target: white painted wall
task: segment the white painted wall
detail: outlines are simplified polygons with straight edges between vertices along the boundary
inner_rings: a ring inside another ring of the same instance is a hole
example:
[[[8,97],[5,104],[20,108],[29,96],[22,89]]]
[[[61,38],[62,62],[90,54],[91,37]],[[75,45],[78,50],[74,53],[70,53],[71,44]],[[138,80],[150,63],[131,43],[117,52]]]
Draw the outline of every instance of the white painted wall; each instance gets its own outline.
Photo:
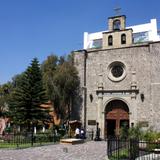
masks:
[[[160,36],[157,33],[157,21],[156,19],[152,19],[151,18],[150,23],[142,24],[133,26],[125,27],[127,28],[131,28],[133,29],[133,33],[148,32],[149,37],[149,41],[158,41],[160,40]],[[84,36],[83,47],[84,49],[91,48],[92,48],[93,40],[100,39],[102,39],[102,33],[107,31],[100,31],[102,32],[98,32],[92,33],[84,32]]]

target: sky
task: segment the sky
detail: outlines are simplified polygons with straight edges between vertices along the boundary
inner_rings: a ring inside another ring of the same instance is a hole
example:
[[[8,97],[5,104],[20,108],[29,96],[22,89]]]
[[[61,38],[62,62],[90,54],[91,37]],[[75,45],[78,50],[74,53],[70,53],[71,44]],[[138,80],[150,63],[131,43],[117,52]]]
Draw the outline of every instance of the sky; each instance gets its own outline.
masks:
[[[126,15],[127,19],[126,25],[129,26],[145,23],[149,23],[151,18],[156,18],[158,23],[158,27],[160,30],[160,0],[0,0],[0,85],[11,81],[14,76],[21,73],[26,70],[33,58],[37,57],[40,63],[47,59],[48,55],[55,54],[59,56],[69,54],[71,51],[81,49],[83,48],[83,32],[95,32],[107,30],[107,18],[115,15],[114,8],[121,7],[121,14]]]

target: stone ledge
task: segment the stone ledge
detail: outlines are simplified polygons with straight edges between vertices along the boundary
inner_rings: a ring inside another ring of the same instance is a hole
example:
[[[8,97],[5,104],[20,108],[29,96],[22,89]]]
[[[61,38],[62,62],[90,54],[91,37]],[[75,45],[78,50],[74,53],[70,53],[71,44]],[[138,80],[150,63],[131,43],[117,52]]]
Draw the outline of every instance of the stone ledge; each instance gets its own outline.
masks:
[[[82,139],[69,138],[67,139],[61,139],[60,142],[62,144],[70,144],[74,145],[75,144],[79,144],[84,143],[84,140]]]

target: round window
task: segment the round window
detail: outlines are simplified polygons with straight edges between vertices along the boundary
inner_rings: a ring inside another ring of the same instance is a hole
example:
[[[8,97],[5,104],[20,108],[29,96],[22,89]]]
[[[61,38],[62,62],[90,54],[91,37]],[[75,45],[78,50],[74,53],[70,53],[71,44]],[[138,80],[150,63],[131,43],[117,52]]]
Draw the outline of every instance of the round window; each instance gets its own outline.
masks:
[[[112,75],[117,78],[122,76],[123,72],[123,67],[119,65],[116,65],[112,67],[111,70]]]
[[[118,61],[111,63],[108,68],[108,78],[113,81],[120,81],[125,78],[126,74],[126,72],[125,65],[121,62],[116,62]]]

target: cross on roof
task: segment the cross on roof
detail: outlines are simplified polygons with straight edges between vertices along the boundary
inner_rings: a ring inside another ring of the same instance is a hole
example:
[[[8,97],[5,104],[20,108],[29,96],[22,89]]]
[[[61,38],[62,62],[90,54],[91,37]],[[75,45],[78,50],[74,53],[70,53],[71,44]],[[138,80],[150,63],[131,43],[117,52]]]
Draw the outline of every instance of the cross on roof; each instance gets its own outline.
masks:
[[[114,7],[115,13],[117,16],[120,15],[121,8],[120,7],[116,7],[115,9]]]

